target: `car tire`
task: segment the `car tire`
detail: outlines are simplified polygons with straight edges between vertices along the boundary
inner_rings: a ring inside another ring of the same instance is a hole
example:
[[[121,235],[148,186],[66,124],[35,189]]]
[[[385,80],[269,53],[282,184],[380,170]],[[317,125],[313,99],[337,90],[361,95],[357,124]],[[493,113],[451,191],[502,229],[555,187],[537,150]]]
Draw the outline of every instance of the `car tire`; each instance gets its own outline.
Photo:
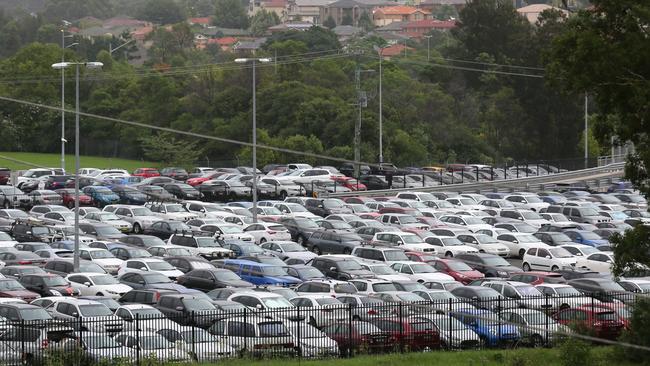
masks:
[[[287,195],[288,195],[286,191],[281,191],[279,196],[280,200],[284,201],[286,199]]]
[[[299,235],[296,241],[298,244],[304,247],[306,246],[306,242],[305,238],[301,235]]]
[[[260,245],[268,241],[264,238],[261,238],[259,242]]]
[[[313,246],[311,249],[312,252],[318,255],[321,255],[322,253],[322,252],[317,246]]]
[[[316,319],[312,316],[311,315],[309,321],[309,325],[310,325],[316,328],[318,327],[317,324]]]
[[[69,201],[67,205],[68,208],[72,210],[73,208],[74,210],[75,202],[76,201]]]
[[[139,223],[134,223],[133,228],[133,232],[136,234],[142,234],[143,231],[142,228]]]
[[[570,307],[570,305],[565,303],[561,305],[560,304],[559,310],[563,310],[571,308]]]
[[[102,297],[105,295],[103,293],[99,292],[95,295],[97,296]]]
[[[527,272],[531,271],[531,268],[529,264],[524,262],[522,267],[523,271]]]
[[[558,271],[559,269],[559,267],[555,265],[551,267],[551,271],[554,272]]]
[[[445,253],[445,257],[452,258],[453,258],[453,253],[450,251],[449,251]]]
[[[531,347],[534,348],[540,348],[544,346],[544,339],[539,335],[536,334],[531,337]]]
[[[519,258],[523,259],[523,257],[525,253],[525,249],[520,249],[518,254],[519,256]]]
[[[343,254],[346,255],[350,255],[352,250],[349,248],[344,248],[343,250]]]

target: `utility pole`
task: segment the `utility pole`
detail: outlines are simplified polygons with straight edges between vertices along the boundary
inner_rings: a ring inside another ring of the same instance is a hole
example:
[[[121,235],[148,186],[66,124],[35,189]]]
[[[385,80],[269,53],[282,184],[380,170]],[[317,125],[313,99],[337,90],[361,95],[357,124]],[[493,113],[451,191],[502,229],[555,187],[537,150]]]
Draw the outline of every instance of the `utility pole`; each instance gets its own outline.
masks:
[[[584,159],[585,169],[589,168],[588,167],[588,95],[589,94],[585,93],[584,104],[584,155]]]
[[[430,39],[432,36],[430,35],[428,35],[423,37],[427,39],[427,60],[429,63],[430,59]]]
[[[355,71],[355,78],[357,99],[358,111],[358,118],[355,123],[354,138],[354,157],[355,163],[354,167],[355,177],[359,177],[360,166],[356,162],[360,161],[360,136],[362,117],[362,105],[360,84],[360,80],[361,72],[360,66],[357,62],[357,67]]]
[[[380,48],[378,52],[379,56],[379,163],[383,163],[383,114],[382,107],[383,109],[382,96],[382,76],[383,78],[382,69],[382,53]]]

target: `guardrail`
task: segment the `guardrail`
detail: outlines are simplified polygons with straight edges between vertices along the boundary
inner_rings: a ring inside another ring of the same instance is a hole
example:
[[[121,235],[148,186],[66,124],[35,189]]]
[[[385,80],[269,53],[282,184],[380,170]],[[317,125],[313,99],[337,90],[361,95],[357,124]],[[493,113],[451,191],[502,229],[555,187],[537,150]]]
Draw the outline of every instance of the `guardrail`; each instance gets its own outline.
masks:
[[[339,193],[329,193],[327,197],[374,196],[392,196],[400,192],[412,191],[425,192],[436,192],[453,191],[463,193],[477,192],[475,193],[486,192],[513,191],[517,190],[534,191],[544,190],[548,184],[559,183],[583,183],[591,188],[600,188],[618,181],[618,177],[623,174],[625,163],[620,162],[603,166],[579,170],[563,172],[549,175],[517,178],[493,181],[454,184],[416,188],[402,188],[382,190],[363,191],[359,191]]]

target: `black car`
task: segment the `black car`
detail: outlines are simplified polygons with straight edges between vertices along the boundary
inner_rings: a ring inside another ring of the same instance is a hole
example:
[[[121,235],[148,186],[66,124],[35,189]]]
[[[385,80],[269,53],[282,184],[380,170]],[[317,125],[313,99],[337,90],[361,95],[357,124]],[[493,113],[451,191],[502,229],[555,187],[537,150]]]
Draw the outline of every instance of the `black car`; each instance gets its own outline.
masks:
[[[557,246],[567,244],[571,244],[573,243],[572,239],[565,234],[561,232],[538,232],[533,234],[536,238],[540,240],[544,243],[551,246]]]
[[[74,264],[72,259],[55,259],[47,261],[43,267],[44,270],[49,273],[59,275],[63,277],[75,272],[74,269]],[[102,267],[95,263],[91,261],[85,260],[80,260],[79,265],[79,272],[84,273],[107,273]]]
[[[187,289],[183,286],[175,283],[168,277],[158,272],[130,272],[122,274],[118,279],[120,283],[125,284],[135,289],[167,289],[179,291]]]
[[[493,311],[499,310],[507,306],[507,302],[501,294],[492,288],[481,286],[463,286],[452,289],[450,292],[458,298],[480,309],[485,309]],[[504,301],[499,301],[500,298]]]
[[[162,187],[164,184],[173,183],[177,181],[172,178],[164,176],[158,176],[156,177],[152,177],[144,179],[143,180],[139,182],[138,187],[153,185]]]
[[[368,190],[381,190],[390,188],[390,184],[384,176],[376,175],[364,175],[359,178],[359,182],[365,185]]]
[[[170,256],[162,259],[167,262],[183,273],[188,273],[191,271],[198,269],[206,269],[211,270],[214,266],[208,261],[205,258],[197,256],[188,257],[186,256]]]
[[[355,168],[354,164],[350,163],[343,163],[340,167],[339,169],[340,173],[345,175],[349,177],[351,177],[355,176]],[[359,175],[362,176],[367,175],[371,173],[371,168],[367,165],[360,165],[359,168]]]
[[[192,231],[190,227],[183,223],[175,221],[159,221],[154,223],[149,227],[145,229],[143,233],[146,235],[151,235],[159,238],[165,240],[169,239],[173,234],[178,233],[191,233]]]
[[[49,243],[63,239],[62,235],[59,234],[53,229],[40,223],[36,223],[29,220],[18,219],[14,224],[11,229],[10,233],[16,241],[23,242],[40,242]]]
[[[250,283],[241,279],[238,275],[231,271],[226,269],[195,269],[177,278],[177,283],[178,283],[187,287],[205,291],[209,291],[217,288],[234,287],[250,287],[254,286]]]
[[[161,170],[160,173],[162,177],[168,177],[178,181],[184,181],[188,179],[189,175],[188,173],[185,169],[177,167],[169,167]]]
[[[474,269],[482,273],[487,277],[498,277],[509,278],[513,273],[522,272],[519,268],[513,266],[507,261],[500,256],[486,253],[460,253],[455,256],[455,259],[460,260],[464,262]]]
[[[307,244],[307,248],[311,251],[319,255],[324,253],[335,254],[351,254],[353,249],[363,243],[363,239],[355,233],[343,232],[338,232],[321,229],[321,230],[314,232],[308,240]]]
[[[45,274],[27,274],[22,276],[19,281],[26,289],[37,293],[41,296],[79,296],[79,290],[72,287],[69,282],[62,277],[51,273],[47,273]]]
[[[133,259],[140,258],[147,258],[153,256],[146,250],[141,248],[126,246],[128,245],[119,246],[115,246],[109,250],[116,258],[123,260]]]
[[[186,294],[166,294],[161,296],[157,304],[152,305],[170,319],[182,325],[204,328],[210,327],[221,315],[217,314],[215,306],[208,300],[204,298]]]
[[[5,318],[11,322],[29,323],[33,322],[36,327],[44,327],[48,322],[53,320],[49,313],[37,306],[28,304],[21,304],[11,303],[9,304],[0,304],[0,313]],[[8,331],[6,341],[15,341],[15,338],[11,338],[11,333]]]
[[[327,276],[333,279],[345,281],[358,278],[374,278],[374,273],[368,270],[363,269],[357,261],[350,259],[324,255],[313,259],[309,264]]]
[[[166,245],[166,243],[159,238],[155,236],[147,235],[129,235],[118,239],[119,242],[132,246],[146,249],[152,246]]]
[[[164,289],[138,289],[136,290],[132,290],[124,294],[118,301],[121,304],[139,304],[152,305],[156,304],[161,296],[165,294],[173,294],[178,292],[174,290]]]
[[[305,218],[284,218],[279,221],[286,227],[289,232],[291,236],[292,241],[295,241],[302,246],[306,246],[307,240],[311,235],[311,234],[320,229],[320,227],[312,220]]]
[[[29,274],[44,274],[46,273],[42,268],[37,266],[21,265],[11,265],[3,267],[0,271],[0,274],[8,278],[18,279],[24,275]]]
[[[97,240],[106,241],[119,240],[117,239],[127,236],[111,225],[98,223],[94,224],[86,223],[82,223],[84,224],[79,224],[79,228],[82,233],[86,235],[94,236]]]
[[[324,217],[334,214],[349,214],[353,213],[352,210],[345,206],[345,202],[338,199],[319,199],[313,198],[305,200],[305,208],[312,213],[319,216]]]
[[[626,292],[626,290],[616,282],[609,278],[580,278],[578,279],[569,280],[567,283],[579,291],[588,296],[591,296],[603,302],[612,302],[619,300],[625,303],[632,303],[636,297]]]
[[[0,187],[0,206],[5,209],[22,207],[24,208],[29,207],[31,203],[31,199],[20,189],[12,186],[4,185]]]
[[[165,201],[176,200],[175,196],[168,192],[160,186],[156,185],[138,185],[136,189],[146,196],[148,200],[159,201]],[[160,178],[159,176],[154,178]]]
[[[64,188],[66,188],[66,182],[70,179],[74,177],[70,175],[53,175],[48,177],[48,178],[45,182],[44,188],[47,190],[54,190]]]
[[[169,184],[165,184],[163,187],[165,190],[174,196],[179,199],[188,200],[199,200],[202,198],[202,194],[195,188],[187,184],[177,183],[171,183]]]
[[[123,204],[136,205],[142,205],[149,200],[148,196],[142,192],[132,187],[126,186],[113,186],[111,190],[118,195],[120,199],[119,203]]]

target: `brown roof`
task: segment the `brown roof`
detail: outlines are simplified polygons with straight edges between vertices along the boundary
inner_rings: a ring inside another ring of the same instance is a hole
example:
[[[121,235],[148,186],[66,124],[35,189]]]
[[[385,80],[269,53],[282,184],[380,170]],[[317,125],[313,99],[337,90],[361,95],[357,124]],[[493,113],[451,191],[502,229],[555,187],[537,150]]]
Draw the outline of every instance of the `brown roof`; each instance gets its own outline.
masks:
[[[209,25],[211,20],[209,17],[200,17],[196,18],[191,18],[187,21],[192,24],[196,24]]]
[[[413,49],[402,44],[396,44],[381,49],[381,55],[384,56],[395,56],[399,55],[403,53],[405,49],[409,50]]]
[[[374,12],[377,13],[381,13],[387,15],[407,15],[412,14],[417,12],[421,12],[425,14],[430,14],[430,12],[424,10],[409,6],[392,6],[388,7],[377,8]]]
[[[407,29],[411,28],[417,28],[438,29],[450,29],[456,27],[456,21],[453,20],[443,21],[432,19],[426,19],[424,20],[412,21],[405,24],[403,28]]]

